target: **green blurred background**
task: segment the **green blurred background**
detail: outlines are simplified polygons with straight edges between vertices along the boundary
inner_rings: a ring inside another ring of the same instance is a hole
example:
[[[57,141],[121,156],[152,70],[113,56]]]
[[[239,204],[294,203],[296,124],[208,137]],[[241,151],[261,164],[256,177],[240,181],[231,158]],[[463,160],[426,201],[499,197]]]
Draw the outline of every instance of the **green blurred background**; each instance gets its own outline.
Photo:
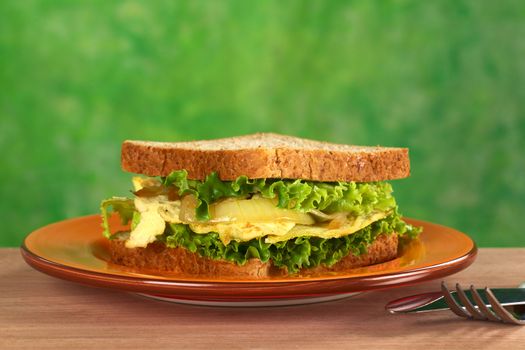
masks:
[[[125,195],[130,187],[130,175],[120,171],[119,147],[124,138],[174,141],[231,136],[261,131],[270,131],[341,143],[411,147],[412,177],[393,182],[403,214],[452,226],[470,234],[482,246],[525,246],[522,219],[525,211],[525,2],[521,0],[381,1],[114,1],[2,0],[0,6],[0,213],[2,224],[0,246],[17,246],[31,230],[55,221],[97,212],[100,199],[113,195]]]

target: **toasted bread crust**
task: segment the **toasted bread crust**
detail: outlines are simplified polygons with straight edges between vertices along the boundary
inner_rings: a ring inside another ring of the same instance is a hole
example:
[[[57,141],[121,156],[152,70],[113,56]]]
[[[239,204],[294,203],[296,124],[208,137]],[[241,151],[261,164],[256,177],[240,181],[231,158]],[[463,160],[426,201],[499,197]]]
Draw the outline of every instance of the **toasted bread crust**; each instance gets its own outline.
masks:
[[[255,134],[240,137],[203,141],[170,143],[137,141],[124,141],[122,146],[121,161],[123,170],[150,176],[165,176],[173,171],[183,169],[188,170],[188,178],[202,180],[214,170],[222,180],[233,180],[242,175],[252,178],[277,178],[300,179],[316,181],[350,181],[365,182],[397,179],[409,176],[410,168],[408,149],[404,148],[349,146],[315,141],[274,134]]]
[[[123,241],[114,240],[110,242],[110,255],[113,263],[140,270],[160,271],[196,277],[219,277],[223,279],[259,279],[287,275],[286,270],[274,267],[270,262],[264,263],[257,259],[249,259],[245,265],[240,266],[231,262],[211,259],[203,257],[184,248],[168,248],[162,243],[155,242],[144,248],[126,248]],[[321,266],[311,269],[303,269],[300,273],[313,274],[321,274],[331,272],[341,272],[356,268],[375,264],[394,259],[397,255],[398,241],[397,233],[388,235],[380,235],[368,248],[368,253],[358,256],[350,254],[331,267]]]

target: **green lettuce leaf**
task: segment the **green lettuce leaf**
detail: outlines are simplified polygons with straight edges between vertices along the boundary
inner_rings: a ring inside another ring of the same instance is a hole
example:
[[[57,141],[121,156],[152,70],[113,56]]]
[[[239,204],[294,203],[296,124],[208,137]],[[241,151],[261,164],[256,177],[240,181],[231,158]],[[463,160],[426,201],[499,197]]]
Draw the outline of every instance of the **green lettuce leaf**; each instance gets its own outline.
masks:
[[[246,242],[231,241],[228,245],[224,245],[220,239],[218,233],[198,234],[191,231],[187,225],[181,224],[170,224],[166,233],[159,238],[169,247],[184,247],[192,252],[211,259],[232,261],[242,265],[250,258],[257,258],[264,262],[268,261],[270,257],[269,244],[265,244],[263,239],[256,239]]]
[[[133,200],[128,198],[122,197],[114,197],[102,201],[100,206],[102,221],[103,234],[106,238],[110,238],[111,234],[109,224],[109,217],[112,212],[117,212],[121,219],[123,225],[127,224],[131,220],[136,221],[135,216],[135,208]]]
[[[274,265],[278,267],[286,267],[290,273],[296,273],[302,268],[311,268],[321,265],[332,266],[350,253],[357,255],[365,254],[368,246],[382,233],[391,234],[395,231],[402,236],[413,237],[417,235],[419,229],[403,222],[397,212],[382,220],[378,221],[355,233],[344,237],[327,239],[315,237],[299,237],[288,241],[271,244],[264,243],[264,238],[255,239],[245,242],[231,241],[228,245],[223,244],[217,233],[199,234],[192,232],[188,226],[183,224],[169,224],[165,233],[160,239],[169,247],[182,247],[200,255],[213,259],[230,261],[243,266],[249,258],[257,258],[264,262],[272,259]]]
[[[266,198],[278,198],[278,207],[298,210],[306,212],[313,209],[321,210],[327,213],[340,212],[348,212],[355,215],[367,214],[374,210],[384,211],[396,207],[391,185],[385,182],[358,183],[354,182],[320,182],[300,180],[254,179],[250,180],[245,176],[241,176],[233,181],[222,181],[215,172],[208,175],[204,181],[188,180],[186,171],[182,170],[173,172],[161,181],[166,186],[175,186],[178,190],[180,196],[191,194],[197,198],[196,218],[205,221],[210,219],[209,210],[209,205],[225,197],[247,197],[253,194],[260,194]]]

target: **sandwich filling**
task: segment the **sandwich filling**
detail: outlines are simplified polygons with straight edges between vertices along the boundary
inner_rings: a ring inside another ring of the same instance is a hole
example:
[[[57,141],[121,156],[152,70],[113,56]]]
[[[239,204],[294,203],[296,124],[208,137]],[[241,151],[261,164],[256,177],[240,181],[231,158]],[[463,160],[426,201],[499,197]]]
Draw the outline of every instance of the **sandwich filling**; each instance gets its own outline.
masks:
[[[286,267],[289,273],[322,265],[331,266],[349,254],[359,255],[365,253],[368,247],[381,234],[396,234],[413,238],[421,230],[406,223],[401,218],[389,183],[383,182],[358,183],[354,182],[320,182],[300,180],[252,179],[242,176],[233,181],[221,181],[216,173],[209,174],[204,181],[189,180],[184,169],[161,178],[133,178],[134,198],[115,197],[102,201],[101,206],[104,234],[107,238],[124,240],[126,248],[140,248],[158,240],[170,247],[181,247],[205,257],[230,261],[241,265],[251,258],[257,258],[264,262],[271,260],[276,267]],[[131,222],[129,231],[112,234],[109,227],[109,216],[112,211],[118,213],[124,225]]]

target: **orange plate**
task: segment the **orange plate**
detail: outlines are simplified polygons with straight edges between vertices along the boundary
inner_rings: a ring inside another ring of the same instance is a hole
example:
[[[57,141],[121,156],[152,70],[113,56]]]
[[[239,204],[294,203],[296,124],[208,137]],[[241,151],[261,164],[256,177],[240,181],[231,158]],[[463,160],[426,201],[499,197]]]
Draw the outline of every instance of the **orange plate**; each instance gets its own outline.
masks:
[[[99,216],[93,215],[63,221],[40,228],[27,236],[21,248],[22,255],[27,263],[36,269],[53,276],[80,283],[184,300],[203,301],[209,300],[236,301],[242,300],[319,298],[340,295],[348,295],[356,292],[404,285],[427,280],[440,278],[457,272],[467,267],[474,261],[477,250],[475,243],[466,235],[451,228],[418,220],[406,219],[410,224],[423,227],[423,232],[418,240],[412,242],[402,249],[397,259],[384,263],[339,273],[317,276],[299,276],[258,280],[204,279],[189,275],[179,276],[167,274],[131,271],[123,267],[109,263],[106,240],[101,237],[101,222]]]

